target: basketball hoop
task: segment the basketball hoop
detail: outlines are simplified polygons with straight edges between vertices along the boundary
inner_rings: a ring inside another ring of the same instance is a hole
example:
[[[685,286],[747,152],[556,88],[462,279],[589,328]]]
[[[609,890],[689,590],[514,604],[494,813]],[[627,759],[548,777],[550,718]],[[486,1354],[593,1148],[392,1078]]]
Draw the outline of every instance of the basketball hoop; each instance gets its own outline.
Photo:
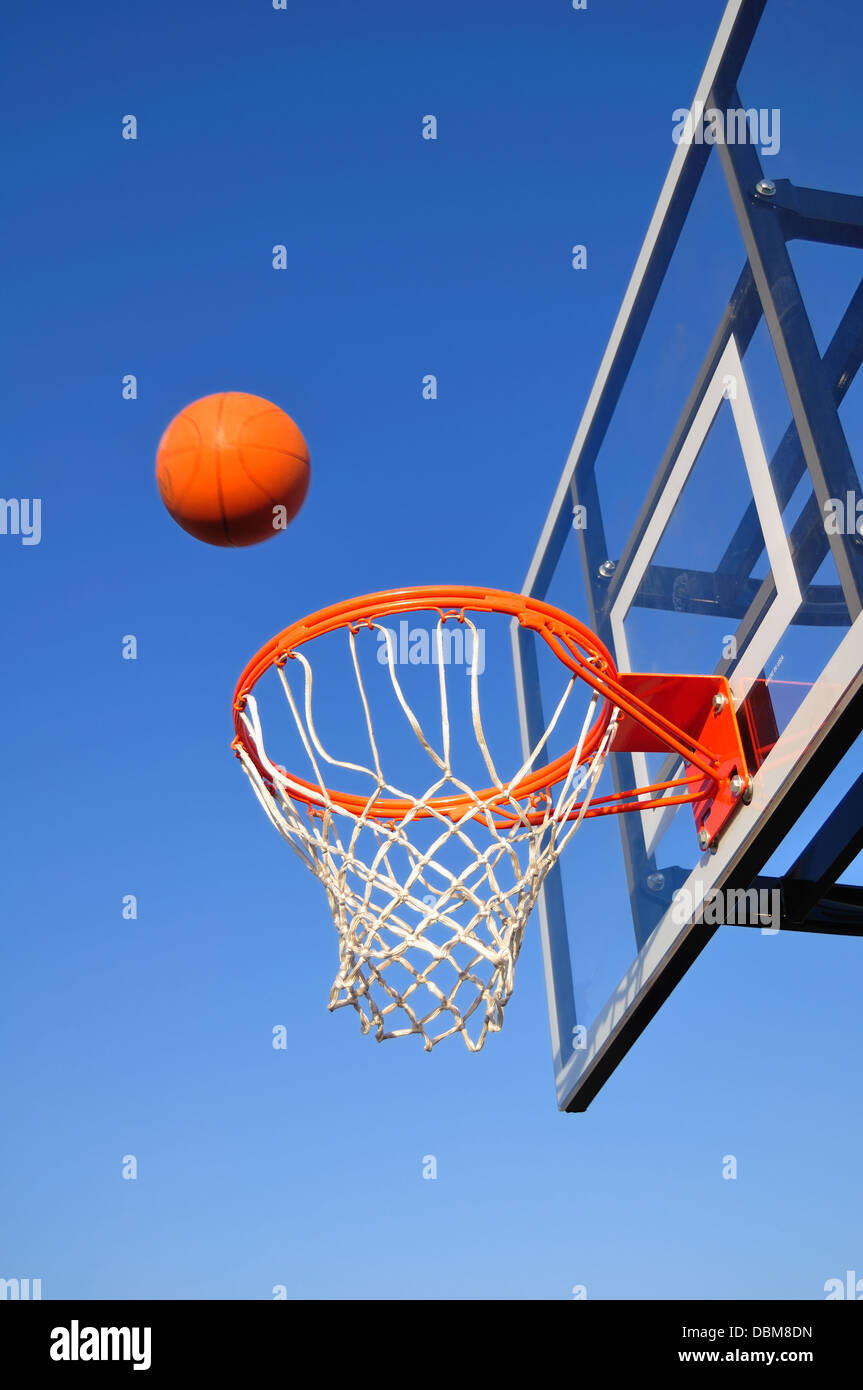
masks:
[[[526,923],[548,871],[586,818],[692,802],[700,838],[709,845],[747,792],[749,781],[727,684],[718,677],[619,674],[606,647],[580,622],[544,602],[494,589],[434,586],[380,592],[329,607],[288,627],[260,650],[241,675],[234,694],[234,748],[268,817],[326,889],[340,940],[340,968],[331,992],[329,1009],[352,1005],[365,1032],[374,1030],[378,1040],[420,1033],[426,1049],[459,1031],[472,1052],[500,1028]],[[489,784],[479,790],[460,778],[453,764],[450,700],[443,653],[443,629],[457,622],[478,639],[472,613],[507,615],[542,638],[568,673],[565,688],[543,735],[514,773],[502,778],[491,755],[481,712],[478,662],[469,669],[470,726]],[[345,630],[352,674],[362,701],[371,765],[337,759],[326,749],[315,726],[309,644],[340,629]],[[418,794],[403,790],[383,768],[357,642],[368,632],[377,633],[391,687],[407,725],[432,765],[431,782]],[[428,734],[410,704],[398,676],[395,638],[381,618],[434,612],[440,741]],[[269,670],[276,670],[312,774],[305,778],[275,763],[266,752],[255,687]],[[681,777],[596,797],[595,790],[611,748],[673,751],[683,762]],[[585,706],[578,738],[566,753],[546,763],[540,761],[567,707],[580,696]],[[329,787],[325,765],[362,779],[368,789],[360,794]],[[284,673],[289,660],[302,667],[303,699],[299,701]]]

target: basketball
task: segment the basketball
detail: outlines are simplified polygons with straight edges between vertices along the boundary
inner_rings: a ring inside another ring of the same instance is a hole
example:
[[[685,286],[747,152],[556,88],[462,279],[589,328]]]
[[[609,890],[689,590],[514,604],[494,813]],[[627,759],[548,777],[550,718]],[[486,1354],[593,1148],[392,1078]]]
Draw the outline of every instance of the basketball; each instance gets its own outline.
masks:
[[[217,546],[238,547],[259,543],[278,533],[299,511],[308,489],[310,474],[309,451],[300,429],[281,408],[261,397],[241,392],[226,392],[201,398],[184,408],[170,423],[159,444],[156,463],[157,484],[164,505],[177,524],[197,539]]]

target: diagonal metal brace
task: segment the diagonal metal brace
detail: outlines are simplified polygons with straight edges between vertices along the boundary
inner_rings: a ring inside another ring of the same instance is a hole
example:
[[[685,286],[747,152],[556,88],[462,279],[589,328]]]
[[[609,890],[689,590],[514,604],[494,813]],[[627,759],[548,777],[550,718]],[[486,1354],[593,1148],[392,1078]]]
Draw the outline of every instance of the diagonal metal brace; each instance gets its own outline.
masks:
[[[753,191],[753,201],[760,205],[773,207],[781,217],[783,233],[786,240],[801,239],[809,241],[863,248],[863,197],[860,196],[795,186],[789,179],[778,179],[774,181],[762,180]]]

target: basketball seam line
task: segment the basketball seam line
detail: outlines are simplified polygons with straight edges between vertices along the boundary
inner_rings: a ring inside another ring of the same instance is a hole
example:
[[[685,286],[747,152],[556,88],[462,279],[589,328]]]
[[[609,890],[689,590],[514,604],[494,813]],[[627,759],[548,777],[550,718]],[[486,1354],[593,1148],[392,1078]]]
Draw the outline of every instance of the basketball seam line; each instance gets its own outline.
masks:
[[[216,475],[219,504],[221,514],[223,531],[226,541],[229,546],[233,545],[230,535],[224,505],[224,496],[222,484],[221,462],[222,454],[219,445],[219,433],[221,429],[224,404],[226,397],[224,392],[220,399],[216,425]]]
[[[253,485],[258,488],[274,507],[280,505],[275,497],[270,494],[249,471],[242,454],[243,445],[236,445],[237,459],[239,464],[246,476]]]
[[[187,446],[191,449],[197,447],[198,457],[181,493],[177,493],[173,498],[174,510],[180,511],[182,501],[188,492],[192,485],[199,467],[203,450],[203,438],[197,421],[183,411],[179,418],[185,418],[195,430],[198,436],[198,446]],[[168,458],[181,451],[171,449]],[[181,452],[187,452],[184,448]]]

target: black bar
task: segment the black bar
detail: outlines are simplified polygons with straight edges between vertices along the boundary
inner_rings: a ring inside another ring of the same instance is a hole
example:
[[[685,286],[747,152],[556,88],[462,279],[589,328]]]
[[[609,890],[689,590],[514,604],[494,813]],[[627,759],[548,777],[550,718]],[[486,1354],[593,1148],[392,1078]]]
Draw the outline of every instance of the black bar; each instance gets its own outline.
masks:
[[[827,935],[863,936],[863,886],[838,884],[826,889],[820,898],[814,897],[819,886],[811,882],[802,881],[796,886],[802,891],[799,901],[788,893],[788,878],[758,875],[748,888],[760,892],[780,892],[780,919],[778,925],[781,930]],[[763,924],[759,921],[735,921],[732,925],[758,928]],[[725,891],[733,890],[733,884],[727,884]],[[800,915],[801,906],[806,911],[805,918]]]
[[[596,1296],[616,1283],[612,1273],[574,1284],[585,1264],[577,1246],[571,1267],[558,1284],[529,1273],[520,1281],[518,1294],[504,1300],[491,1290],[495,1279],[479,1268],[474,1302],[423,1296],[417,1256],[404,1260],[403,1293],[395,1306],[377,1294],[373,1275],[347,1306],[370,1328],[390,1309],[386,1351],[393,1365],[428,1354],[429,1326],[439,1307],[446,1313],[446,1358],[457,1354],[468,1367],[477,1362],[476,1335],[468,1326],[474,1309],[512,1302],[519,1310],[530,1303],[529,1317],[518,1311],[508,1318],[507,1348],[521,1346],[526,1358],[535,1350],[537,1328],[546,1341],[559,1334],[562,1321],[582,1361],[620,1376],[627,1372],[642,1379],[647,1369],[663,1384],[669,1370],[718,1362],[731,1384],[738,1366],[761,1365],[768,1384],[775,1369],[794,1362],[813,1372],[809,1382],[833,1387],[850,1383],[857,1364],[863,1323],[857,1275],[838,1259],[816,1262],[798,1297],[765,1299],[736,1297],[719,1271],[708,1271],[701,1282],[725,1295],[721,1298],[614,1299]],[[314,1359],[321,1346],[316,1318],[333,1319],[346,1306],[342,1297],[326,1301],[309,1296],[287,1300],[59,1300],[9,1303],[3,1310],[4,1364],[18,1369],[12,1383],[136,1385],[136,1368],[144,1371],[141,1384],[210,1386],[221,1383],[258,1385],[287,1375],[293,1360]],[[128,1335],[132,1355],[123,1360],[109,1354],[127,1339],[118,1335],[101,1345],[102,1330]],[[690,1292],[693,1275],[682,1264],[674,1282]],[[753,1283],[741,1270],[741,1287]]]
[[[811,912],[803,929],[810,931],[816,930],[829,934],[863,936],[863,888],[850,885],[836,884]]]
[[[805,921],[816,905],[827,896],[828,891],[863,849],[863,772],[858,778],[798,857],[785,878],[789,914],[797,920]]]

